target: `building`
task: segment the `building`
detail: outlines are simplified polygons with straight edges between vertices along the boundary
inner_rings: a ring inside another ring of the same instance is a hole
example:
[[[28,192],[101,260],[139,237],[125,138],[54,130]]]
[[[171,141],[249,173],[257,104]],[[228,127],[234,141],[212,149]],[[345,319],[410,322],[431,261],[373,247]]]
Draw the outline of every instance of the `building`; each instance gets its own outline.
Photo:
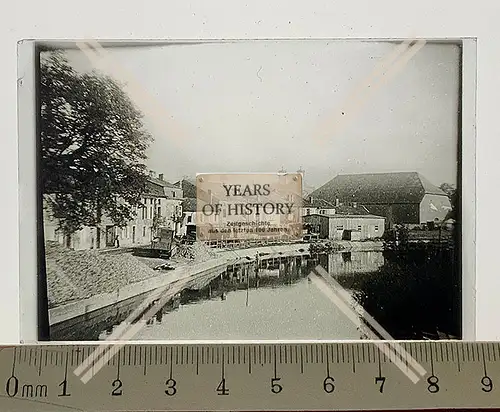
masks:
[[[154,237],[156,226],[163,226],[173,230],[175,235],[181,235],[182,229],[182,206],[183,194],[181,188],[164,180],[163,174],[157,175],[151,170],[146,183],[146,187],[141,200],[141,206],[136,207],[134,217],[123,227],[118,227],[108,216],[104,215],[99,226],[91,227],[87,226],[70,235],[64,235],[58,228],[58,221],[53,216],[50,205],[54,200],[54,196],[44,195],[44,231],[46,241],[55,241],[75,250],[90,249],[99,249],[117,246],[116,239],[118,239],[120,246],[130,246],[150,244]]]
[[[185,198],[182,203],[183,218],[181,227],[182,229],[181,235],[194,239],[196,238],[196,214],[197,202],[196,198]]]
[[[322,199],[334,204],[343,204],[350,205],[361,204],[369,210],[372,214],[385,217],[387,226],[391,227],[395,224],[419,225],[430,222],[442,222],[452,208],[449,197],[441,190],[417,172],[399,172],[395,173],[358,174],[344,175],[339,175],[312,193],[310,197]]]
[[[302,216],[306,216],[316,214],[324,215],[345,214],[370,214],[369,210],[363,205],[359,205],[355,203],[350,205],[340,204],[338,198],[335,204],[320,198],[316,198],[309,196],[308,198],[303,200]]]
[[[380,238],[383,236],[385,229],[385,221],[384,217],[375,215],[365,214],[352,215],[348,214],[340,214],[324,215],[316,214],[303,217],[305,221],[314,233],[318,233],[321,239],[340,240],[347,240],[356,241]]]

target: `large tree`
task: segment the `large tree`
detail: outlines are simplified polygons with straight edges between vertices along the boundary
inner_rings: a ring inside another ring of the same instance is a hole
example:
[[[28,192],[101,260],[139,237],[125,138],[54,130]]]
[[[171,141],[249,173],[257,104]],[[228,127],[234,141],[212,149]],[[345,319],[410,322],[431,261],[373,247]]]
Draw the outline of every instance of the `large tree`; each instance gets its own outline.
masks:
[[[42,58],[40,72],[40,94],[41,122],[40,136],[42,193],[51,204],[52,214],[60,221],[60,227],[65,234],[70,234],[86,226],[98,226],[106,214],[117,226],[124,226],[133,216],[135,209],[140,203],[146,180],[146,151],[152,138],[144,129],[141,114],[119,84],[112,78],[95,72],[81,73],[73,69],[62,52],[48,52]]]

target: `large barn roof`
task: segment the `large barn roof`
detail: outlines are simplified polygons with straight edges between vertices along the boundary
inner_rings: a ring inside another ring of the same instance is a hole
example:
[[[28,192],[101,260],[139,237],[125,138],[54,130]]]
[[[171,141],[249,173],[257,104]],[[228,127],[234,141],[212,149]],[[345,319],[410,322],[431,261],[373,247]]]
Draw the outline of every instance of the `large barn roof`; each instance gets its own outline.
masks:
[[[393,173],[355,174],[337,176],[311,194],[312,198],[320,198],[334,203],[337,198],[343,203],[346,202],[357,202],[368,205],[371,204],[420,203],[425,194],[433,194],[447,196],[443,191],[431,183],[417,172],[397,172]]]

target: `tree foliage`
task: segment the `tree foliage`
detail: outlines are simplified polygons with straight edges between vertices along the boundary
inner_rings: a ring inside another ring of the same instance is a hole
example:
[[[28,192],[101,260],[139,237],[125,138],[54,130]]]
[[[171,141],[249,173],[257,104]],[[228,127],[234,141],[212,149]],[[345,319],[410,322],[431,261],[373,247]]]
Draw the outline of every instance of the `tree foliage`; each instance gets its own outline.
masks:
[[[68,235],[85,226],[96,226],[102,222],[103,216],[108,216],[117,226],[123,226],[132,218],[136,206],[140,205],[140,201],[146,181],[145,153],[151,141],[151,137],[144,129],[141,114],[121,87],[114,79],[94,72],[82,73],[75,71],[61,52],[51,52],[42,59],[40,70],[40,105],[41,113],[40,134],[42,191],[46,200],[50,201],[53,215],[60,221],[60,227]]]

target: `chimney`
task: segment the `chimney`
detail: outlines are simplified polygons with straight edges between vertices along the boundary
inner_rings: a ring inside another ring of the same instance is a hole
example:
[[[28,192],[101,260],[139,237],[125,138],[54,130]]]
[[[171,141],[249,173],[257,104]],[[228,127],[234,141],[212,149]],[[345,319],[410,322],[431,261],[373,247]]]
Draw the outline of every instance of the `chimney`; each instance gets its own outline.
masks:
[[[338,207],[340,206],[340,202],[338,198],[336,198],[335,202],[335,206]]]
[[[158,175],[159,180],[163,181],[164,179],[164,174],[163,173]]]
[[[155,171],[151,170],[149,172],[149,176],[152,178],[154,178],[156,174]]]
[[[353,202],[352,204],[353,208],[357,208],[357,202]]]

